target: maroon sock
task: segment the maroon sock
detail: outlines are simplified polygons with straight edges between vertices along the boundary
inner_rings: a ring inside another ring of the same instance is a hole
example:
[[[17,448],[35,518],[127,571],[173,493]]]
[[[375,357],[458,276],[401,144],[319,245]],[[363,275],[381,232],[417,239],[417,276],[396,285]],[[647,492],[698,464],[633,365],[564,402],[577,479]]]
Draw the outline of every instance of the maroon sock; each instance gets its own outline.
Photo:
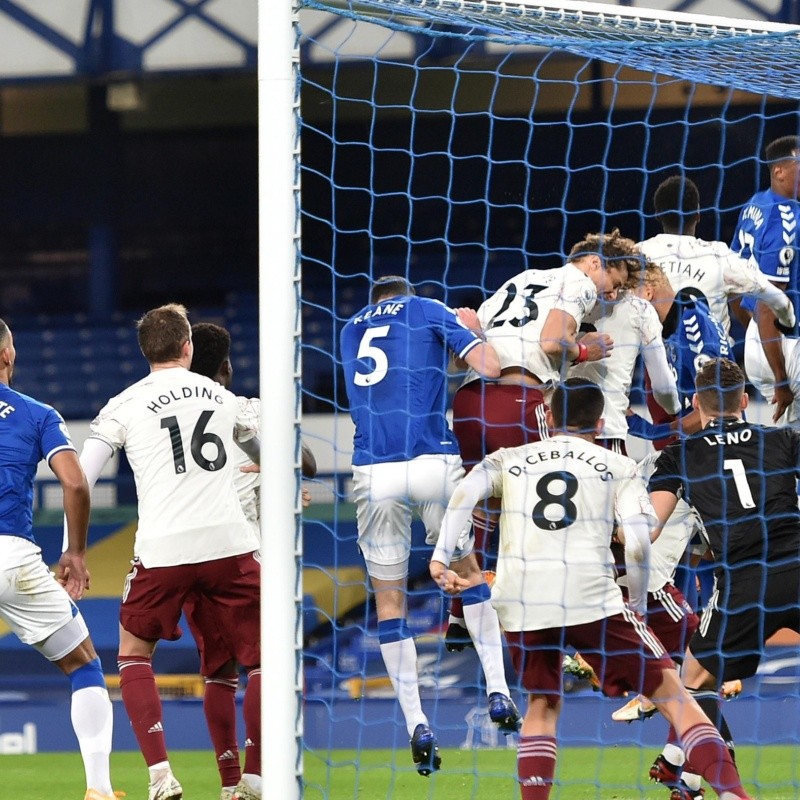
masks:
[[[748,798],[728,749],[716,728],[709,723],[701,723],[691,727],[681,738],[686,757],[685,770],[700,775],[720,794],[724,791],[730,792],[741,798]]]
[[[250,774],[261,775],[261,670],[258,668],[248,672],[248,682],[245,692],[243,707],[243,713],[246,731],[244,773]]]
[[[222,787],[236,786],[241,778],[241,772],[236,727],[236,715],[235,696],[239,678],[214,677],[205,679],[205,689],[203,705],[209,733],[215,752]]]
[[[519,740],[517,759],[517,768],[522,800],[548,800],[552,786],[556,765],[557,747],[555,738],[546,736],[521,736]]]
[[[148,766],[168,760],[163,728],[161,703],[149,657],[118,655],[118,666],[120,677],[120,686],[123,702],[141,751]]]

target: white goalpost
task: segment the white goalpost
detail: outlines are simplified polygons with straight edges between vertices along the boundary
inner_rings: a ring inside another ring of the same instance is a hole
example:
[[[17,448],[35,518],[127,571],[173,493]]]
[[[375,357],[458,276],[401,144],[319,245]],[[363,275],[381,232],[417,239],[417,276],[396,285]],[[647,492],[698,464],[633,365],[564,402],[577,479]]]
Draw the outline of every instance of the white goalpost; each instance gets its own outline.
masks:
[[[299,451],[299,180],[296,73],[297,65],[295,10],[290,0],[259,0],[259,58],[258,69],[259,135],[259,240],[260,361],[262,416],[261,524],[262,528],[262,772],[264,797],[287,800],[300,797],[302,715],[300,706],[302,633],[299,622],[298,603],[301,597],[298,455]]]

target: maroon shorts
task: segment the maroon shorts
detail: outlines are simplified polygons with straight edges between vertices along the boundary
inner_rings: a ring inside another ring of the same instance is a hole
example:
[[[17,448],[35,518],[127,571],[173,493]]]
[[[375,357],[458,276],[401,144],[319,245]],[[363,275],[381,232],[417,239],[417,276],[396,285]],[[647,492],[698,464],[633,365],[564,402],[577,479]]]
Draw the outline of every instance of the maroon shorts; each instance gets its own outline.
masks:
[[[682,661],[688,644],[699,624],[699,617],[690,606],[679,589],[674,584],[667,584],[658,591],[648,594],[647,623],[657,636],[670,656],[676,660]]]
[[[197,593],[192,593],[187,598],[184,604],[183,609],[189,627],[197,646],[200,658],[200,673],[205,677],[211,677],[217,674],[224,665],[235,659],[235,654],[231,650],[223,632],[223,628],[219,622],[218,606],[204,595]]]
[[[474,381],[462,387],[456,392],[453,403],[453,429],[459,444],[462,460],[467,472],[487,455],[503,447],[514,447],[541,440],[548,436],[545,418],[546,407],[542,392],[538,389],[523,385],[492,384],[481,381]]]
[[[674,665],[653,633],[637,615],[629,611],[580,625],[534,631],[505,632],[512,661],[524,688],[530,693],[546,696],[550,705],[555,705],[561,695],[563,650],[569,647],[576,649],[594,669],[601,682],[604,693],[609,696],[620,696],[630,691],[650,696],[662,684],[664,669],[674,669]]]
[[[187,598],[197,592],[214,605],[214,625],[208,629],[208,636],[220,635],[228,648],[229,658],[232,654],[243,667],[252,668],[260,665],[260,563],[254,552],[200,563],[148,569],[136,561],[126,578],[120,611],[120,623],[125,630],[144,640],[174,639],[183,606]]]

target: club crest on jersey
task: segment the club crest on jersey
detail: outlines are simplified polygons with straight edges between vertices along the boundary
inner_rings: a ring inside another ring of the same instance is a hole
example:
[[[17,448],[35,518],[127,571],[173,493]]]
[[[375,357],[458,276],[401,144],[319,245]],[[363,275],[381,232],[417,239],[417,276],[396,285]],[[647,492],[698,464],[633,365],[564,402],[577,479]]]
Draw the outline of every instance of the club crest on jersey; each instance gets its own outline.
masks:
[[[788,269],[795,257],[795,251],[793,247],[787,246],[780,249],[779,259],[780,263],[785,269],[785,274],[788,274]],[[784,274],[783,269],[780,274]]]

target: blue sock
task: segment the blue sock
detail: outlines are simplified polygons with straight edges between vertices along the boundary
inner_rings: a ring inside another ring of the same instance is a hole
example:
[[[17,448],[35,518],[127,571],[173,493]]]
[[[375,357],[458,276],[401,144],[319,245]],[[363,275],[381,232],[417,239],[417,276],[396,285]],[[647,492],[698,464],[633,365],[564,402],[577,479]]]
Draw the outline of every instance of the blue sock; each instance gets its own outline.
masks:
[[[102,666],[99,657],[95,657],[93,660],[88,662],[69,674],[72,690],[73,693],[81,689],[93,686],[106,687]]]
[[[463,591],[460,596],[464,606],[476,604],[490,600],[491,596],[491,591],[489,586],[485,582],[469,588]]]
[[[380,644],[386,644],[411,638],[411,633],[408,627],[405,619],[399,618],[389,620],[379,621],[378,628],[379,640]]]

